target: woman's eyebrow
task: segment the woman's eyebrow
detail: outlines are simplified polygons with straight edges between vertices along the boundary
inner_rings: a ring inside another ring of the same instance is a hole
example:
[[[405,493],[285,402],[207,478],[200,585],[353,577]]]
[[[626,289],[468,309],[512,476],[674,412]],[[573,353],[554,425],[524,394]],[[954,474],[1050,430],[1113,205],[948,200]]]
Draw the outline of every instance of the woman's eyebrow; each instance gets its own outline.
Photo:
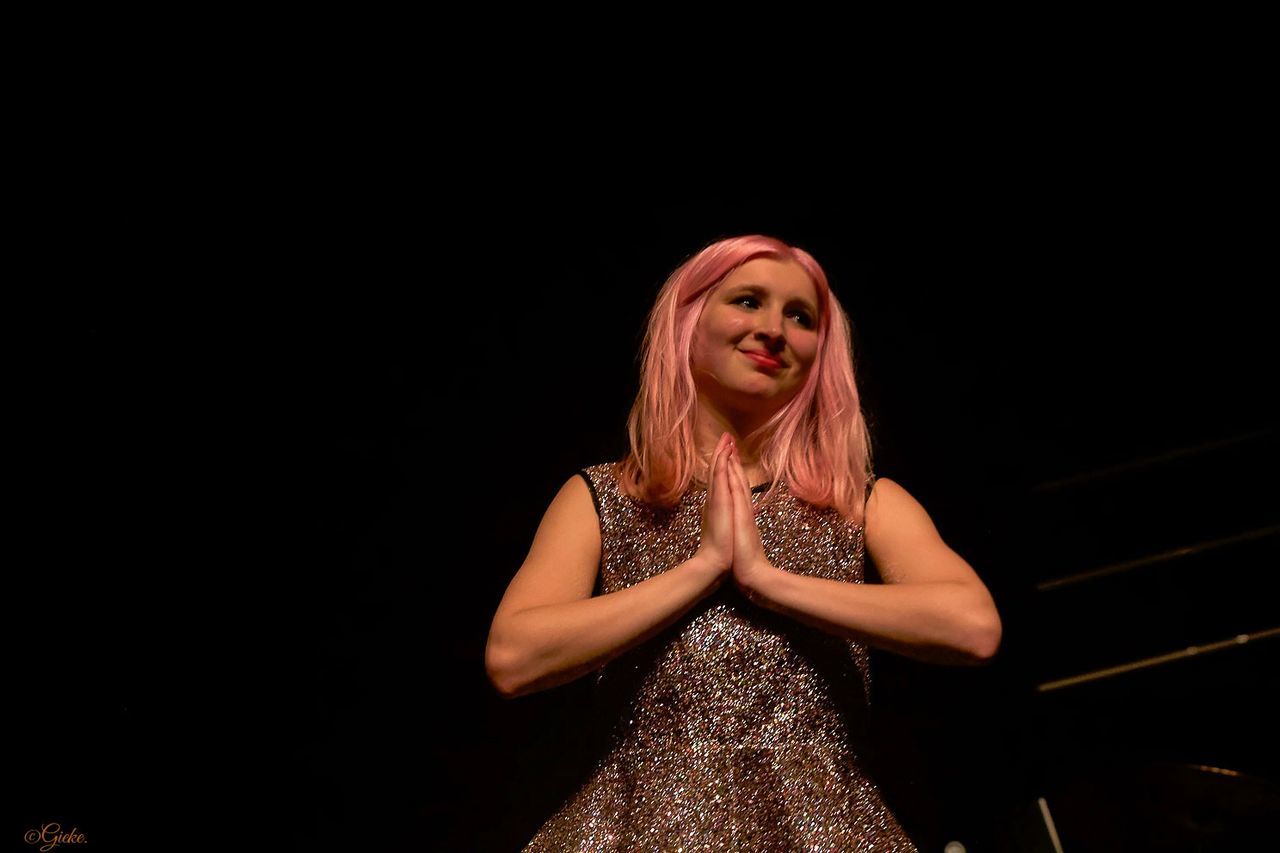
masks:
[[[751,283],[747,283],[736,286],[734,291],[744,290],[758,294],[768,295],[768,289],[759,284]],[[816,309],[810,304],[808,300],[800,298],[792,298],[791,303],[797,303],[805,307],[815,316],[817,315]]]

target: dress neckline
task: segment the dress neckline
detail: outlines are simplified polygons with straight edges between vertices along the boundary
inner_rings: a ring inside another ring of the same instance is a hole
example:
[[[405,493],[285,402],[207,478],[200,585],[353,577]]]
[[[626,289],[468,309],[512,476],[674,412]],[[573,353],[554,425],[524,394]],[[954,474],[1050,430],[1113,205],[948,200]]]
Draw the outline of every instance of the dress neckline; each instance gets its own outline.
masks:
[[[774,482],[770,480],[750,488],[751,493],[759,493],[764,491],[770,487]],[[707,487],[699,485],[692,488],[696,491],[705,491]]]

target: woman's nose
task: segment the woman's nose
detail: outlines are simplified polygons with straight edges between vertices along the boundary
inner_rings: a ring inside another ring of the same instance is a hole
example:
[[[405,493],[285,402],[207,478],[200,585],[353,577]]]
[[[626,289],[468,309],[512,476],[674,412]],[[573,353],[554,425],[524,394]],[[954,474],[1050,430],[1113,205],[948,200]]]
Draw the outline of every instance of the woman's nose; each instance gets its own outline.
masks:
[[[764,336],[771,340],[776,340],[782,337],[784,325],[782,314],[775,314],[763,311],[757,314],[758,322],[755,332],[758,335]]]

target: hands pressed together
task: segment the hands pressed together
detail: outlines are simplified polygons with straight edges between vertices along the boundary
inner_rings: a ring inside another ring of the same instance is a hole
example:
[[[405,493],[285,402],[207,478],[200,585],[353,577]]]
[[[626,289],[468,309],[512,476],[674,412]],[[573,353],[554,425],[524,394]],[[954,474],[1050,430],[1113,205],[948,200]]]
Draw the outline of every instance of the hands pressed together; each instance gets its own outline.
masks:
[[[726,432],[721,438],[712,456],[706,502],[703,510],[701,540],[698,552],[720,575],[731,575],[738,588],[749,598],[754,599],[763,580],[777,570],[766,557],[757,526],[749,483],[741,465],[733,439]]]

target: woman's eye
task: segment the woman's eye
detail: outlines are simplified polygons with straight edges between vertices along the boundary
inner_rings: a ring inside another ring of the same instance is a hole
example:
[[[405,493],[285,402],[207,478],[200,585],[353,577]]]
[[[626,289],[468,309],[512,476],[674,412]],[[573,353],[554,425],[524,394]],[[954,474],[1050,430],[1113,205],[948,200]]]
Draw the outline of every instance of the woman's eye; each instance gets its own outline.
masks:
[[[812,320],[807,311],[794,311],[793,314],[801,318],[800,322],[807,328],[812,327]],[[757,300],[751,296],[742,296],[735,300],[734,303],[739,303],[745,300],[755,303]]]

